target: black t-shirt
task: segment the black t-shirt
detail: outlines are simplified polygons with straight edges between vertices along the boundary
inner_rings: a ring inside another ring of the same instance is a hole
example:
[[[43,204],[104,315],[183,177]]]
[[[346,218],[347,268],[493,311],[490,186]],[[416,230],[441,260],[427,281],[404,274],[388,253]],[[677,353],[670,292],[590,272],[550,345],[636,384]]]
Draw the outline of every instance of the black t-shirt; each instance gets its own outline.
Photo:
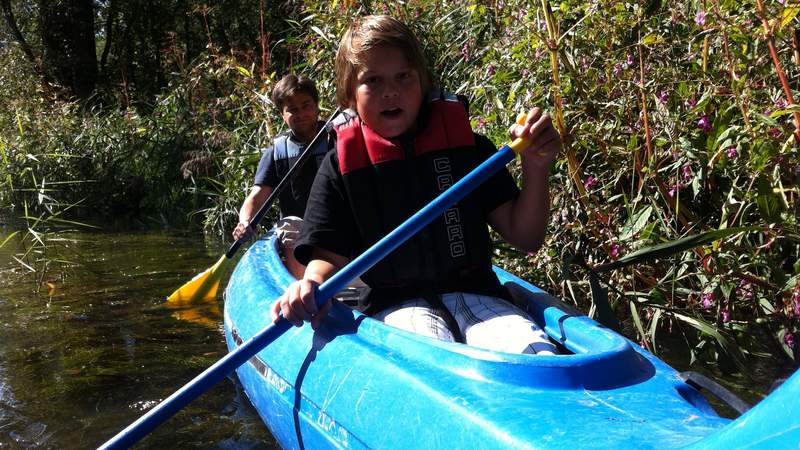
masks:
[[[358,230],[345,191],[344,183],[340,171],[335,148],[326,154],[313,185],[308,200],[303,223],[301,236],[295,249],[295,256],[301,263],[306,264],[310,261],[313,247],[318,247],[352,259],[367,249],[359,247]],[[480,210],[488,214],[502,204],[517,197],[519,190],[509,172],[505,168],[492,176],[465,198],[463,202],[478,202]],[[496,148],[488,138],[475,133],[475,141],[480,163],[496,152]],[[407,186],[398,186],[398,189],[407,189]]]

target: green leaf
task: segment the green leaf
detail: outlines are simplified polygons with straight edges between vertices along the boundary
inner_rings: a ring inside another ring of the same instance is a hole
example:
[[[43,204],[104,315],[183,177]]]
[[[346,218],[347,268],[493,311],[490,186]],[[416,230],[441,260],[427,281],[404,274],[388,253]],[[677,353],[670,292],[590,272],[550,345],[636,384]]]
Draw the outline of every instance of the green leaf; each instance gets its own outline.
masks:
[[[666,305],[667,301],[666,297],[660,289],[656,288],[652,288],[649,294],[650,299],[653,303],[661,305]]]
[[[765,176],[761,175],[758,179],[757,192],[758,192],[756,202],[762,216],[767,222],[774,223],[781,222],[780,214],[783,209],[783,204],[773,190],[771,185]]]
[[[15,231],[9,235],[4,239],[2,243],[0,243],[0,248],[1,248],[16,235],[20,232],[19,231]]]
[[[780,30],[793,20],[800,10],[800,3],[796,3],[785,7],[783,11],[783,15],[780,26]]]
[[[633,215],[629,217],[627,222],[623,227],[619,239],[624,241],[630,238],[644,228],[647,224],[652,212],[652,206],[648,205]]]
[[[236,66],[236,70],[243,75],[249,78],[250,77],[252,76],[250,71],[245,68],[240,66]]]
[[[698,246],[707,244],[735,234],[743,232],[756,231],[764,228],[759,226],[749,226],[733,228],[713,230],[697,234],[649,247],[643,248],[610,263],[594,267],[594,270],[600,273],[605,272],[630,265],[673,255]]]
[[[646,336],[638,311],[634,302],[629,302],[632,317],[637,330],[642,340],[646,339]]]
[[[742,372],[747,372],[748,370],[744,363],[744,356],[739,347],[731,343],[726,336],[709,323],[699,318],[691,317],[681,314],[673,312],[673,316],[691,326],[701,332],[714,338],[721,349],[732,357],[733,361]]]
[[[329,41],[329,39],[325,34],[319,27],[315,26],[311,26],[311,29],[320,36],[326,41]]]
[[[657,330],[663,310],[661,309],[656,309],[651,319],[650,327],[648,333],[649,333],[652,345],[652,349],[655,354],[656,348],[657,350],[656,339]]]
[[[651,33],[646,36],[642,39],[642,44],[646,46],[657,44],[660,44],[664,42],[664,37],[659,34],[655,34]]]

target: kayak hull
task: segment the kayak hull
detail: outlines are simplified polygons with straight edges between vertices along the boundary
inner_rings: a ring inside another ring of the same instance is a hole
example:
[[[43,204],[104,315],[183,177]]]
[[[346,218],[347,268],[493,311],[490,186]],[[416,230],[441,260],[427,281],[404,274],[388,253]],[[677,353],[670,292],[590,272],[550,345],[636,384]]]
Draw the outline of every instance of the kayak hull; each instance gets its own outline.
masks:
[[[336,302],[330,315],[316,331],[307,326],[290,329],[236,371],[247,395],[278,442],[285,448],[657,448],[677,448],[693,445],[725,449],[713,443],[731,421],[718,416],[698,391],[682,381],[674,369],[618,334],[602,326],[530,284],[500,269],[495,270],[519,306],[524,307],[567,354],[551,356],[513,355],[430,339],[390,327]],[[269,306],[293,280],[277,255],[274,237],[270,235],[254,243],[238,263],[226,290],[224,321],[227,344],[232,351],[271,322]]]

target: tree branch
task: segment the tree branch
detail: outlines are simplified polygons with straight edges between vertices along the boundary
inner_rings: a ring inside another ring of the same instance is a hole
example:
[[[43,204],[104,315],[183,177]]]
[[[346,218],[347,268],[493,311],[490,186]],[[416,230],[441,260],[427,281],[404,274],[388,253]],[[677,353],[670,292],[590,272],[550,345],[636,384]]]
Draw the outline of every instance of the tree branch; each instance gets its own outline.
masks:
[[[33,65],[39,68],[39,59],[36,57],[19,29],[11,7],[10,0],[0,0],[0,7],[2,7],[4,17],[15,38],[21,47],[26,56]]]

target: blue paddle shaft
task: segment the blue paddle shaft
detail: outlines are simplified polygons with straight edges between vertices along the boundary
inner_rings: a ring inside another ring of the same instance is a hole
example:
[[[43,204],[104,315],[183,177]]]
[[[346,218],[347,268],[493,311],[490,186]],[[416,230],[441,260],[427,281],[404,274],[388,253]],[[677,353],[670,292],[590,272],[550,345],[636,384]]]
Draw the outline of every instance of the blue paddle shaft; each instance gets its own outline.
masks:
[[[507,164],[514,158],[514,152],[507,144],[419,211],[410,217],[400,225],[326,281],[320,286],[315,298],[319,307],[351,282],[389,254],[444,212],[451,206],[461,200],[474,189]]]
[[[514,158],[514,153],[510,147],[506,145],[423,208],[412,216],[321,285],[316,292],[316,303],[320,306],[349,284],[354,279],[370,268],[427,225],[451,206],[463,198]],[[291,328],[291,324],[281,317],[277,322],[266,327],[240,346],[229,353],[101,446],[100,449],[121,449],[130,447],[193,400],[225,377]]]

